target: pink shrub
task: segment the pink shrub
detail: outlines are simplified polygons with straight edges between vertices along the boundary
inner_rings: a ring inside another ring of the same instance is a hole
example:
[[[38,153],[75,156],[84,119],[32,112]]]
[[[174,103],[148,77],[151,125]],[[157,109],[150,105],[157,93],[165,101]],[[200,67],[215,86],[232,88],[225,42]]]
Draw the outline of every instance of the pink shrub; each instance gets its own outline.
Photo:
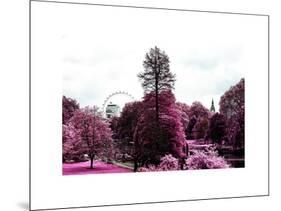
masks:
[[[218,152],[212,151],[211,150],[206,152],[202,151],[195,151],[195,154],[191,155],[186,161],[186,168],[191,170],[200,169],[212,169],[229,168],[230,166],[223,157],[219,157],[217,153]]]
[[[160,164],[157,166],[153,165],[149,165],[146,169],[146,167],[141,167],[137,170],[140,172],[144,172],[159,171],[164,171],[179,170],[179,164],[178,159],[174,158],[171,154],[167,155],[166,155],[159,160],[161,161]]]
[[[174,158],[170,153],[169,155],[167,155],[161,158],[161,161],[158,167],[161,171],[176,170],[180,169],[179,168],[179,164],[178,159]]]
[[[160,171],[157,167],[157,166],[150,164],[152,165],[150,165],[147,167],[142,167],[138,168],[138,172],[147,172]]]

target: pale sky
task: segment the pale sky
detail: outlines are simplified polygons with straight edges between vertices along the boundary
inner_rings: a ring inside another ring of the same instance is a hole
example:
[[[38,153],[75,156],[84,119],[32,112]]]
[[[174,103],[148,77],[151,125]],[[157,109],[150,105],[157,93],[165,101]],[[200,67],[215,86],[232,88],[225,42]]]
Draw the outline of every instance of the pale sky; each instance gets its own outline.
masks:
[[[145,54],[150,48],[157,46],[166,52],[170,59],[170,70],[176,74],[176,80],[174,93],[178,101],[190,104],[195,101],[200,101],[209,109],[213,97],[218,111],[218,103],[221,95],[244,76],[244,72],[247,65],[247,57],[251,56],[255,51],[252,47],[251,38],[257,34],[258,25],[253,16],[245,16],[207,13],[187,12],[108,7],[77,5],[50,5],[38,6],[38,13],[43,25],[41,35],[48,34],[51,29],[56,34],[48,37],[49,42],[53,43],[57,55],[58,71],[62,71],[62,91],[65,96],[77,99],[81,106],[94,105],[101,107],[107,96],[116,91],[126,91],[139,100],[143,95],[143,90],[136,74],[144,70],[142,65]],[[129,99],[125,97],[115,97],[110,101],[121,105]]]

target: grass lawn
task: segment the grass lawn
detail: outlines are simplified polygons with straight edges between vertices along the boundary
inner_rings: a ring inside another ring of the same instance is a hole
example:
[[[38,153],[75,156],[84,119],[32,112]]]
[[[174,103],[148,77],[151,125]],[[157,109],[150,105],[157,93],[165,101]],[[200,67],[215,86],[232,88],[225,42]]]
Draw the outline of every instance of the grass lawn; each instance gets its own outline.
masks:
[[[115,163],[111,164],[98,160],[94,161],[94,168],[92,169],[90,169],[90,161],[74,163],[63,163],[63,175],[78,175],[91,174],[110,173],[121,173],[132,172],[132,169],[131,169],[127,167],[114,164]]]

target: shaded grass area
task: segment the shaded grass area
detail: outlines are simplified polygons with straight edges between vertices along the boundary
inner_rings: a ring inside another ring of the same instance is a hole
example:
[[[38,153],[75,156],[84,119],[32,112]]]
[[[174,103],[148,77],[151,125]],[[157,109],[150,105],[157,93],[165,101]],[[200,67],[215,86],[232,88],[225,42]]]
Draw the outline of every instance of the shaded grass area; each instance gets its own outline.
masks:
[[[63,175],[78,175],[91,174],[110,173],[121,173],[132,172],[132,170],[128,168],[114,164],[110,164],[102,161],[97,160],[95,161],[94,162],[94,168],[92,169],[90,169],[90,161],[74,163],[63,163]]]
[[[112,163],[120,167],[127,168],[133,170],[134,166],[134,163],[132,162],[126,161],[128,162],[120,162],[115,160],[113,161],[112,162]]]

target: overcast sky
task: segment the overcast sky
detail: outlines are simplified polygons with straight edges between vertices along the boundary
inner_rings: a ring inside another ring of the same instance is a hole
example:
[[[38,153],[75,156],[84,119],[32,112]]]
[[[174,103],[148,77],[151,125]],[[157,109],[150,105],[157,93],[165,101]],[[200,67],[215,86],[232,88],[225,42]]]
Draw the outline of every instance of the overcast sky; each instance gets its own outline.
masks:
[[[46,31],[51,30],[55,31],[55,36],[49,37],[56,49],[58,56],[58,71],[63,71],[62,78],[63,95],[77,99],[81,106],[92,105],[101,106],[108,95],[119,90],[128,92],[139,100],[143,95],[143,90],[136,74],[144,70],[142,65],[145,54],[150,48],[157,46],[166,52],[170,59],[170,70],[177,75],[174,92],[177,100],[189,104],[195,101],[200,101],[209,109],[213,97],[217,111],[220,96],[243,77],[248,56],[255,50],[248,44],[256,33],[257,24],[252,16],[246,16],[204,13],[138,9],[77,5],[44,5],[44,9],[37,10]],[[121,104],[130,99],[124,97],[115,97],[110,101]]]

